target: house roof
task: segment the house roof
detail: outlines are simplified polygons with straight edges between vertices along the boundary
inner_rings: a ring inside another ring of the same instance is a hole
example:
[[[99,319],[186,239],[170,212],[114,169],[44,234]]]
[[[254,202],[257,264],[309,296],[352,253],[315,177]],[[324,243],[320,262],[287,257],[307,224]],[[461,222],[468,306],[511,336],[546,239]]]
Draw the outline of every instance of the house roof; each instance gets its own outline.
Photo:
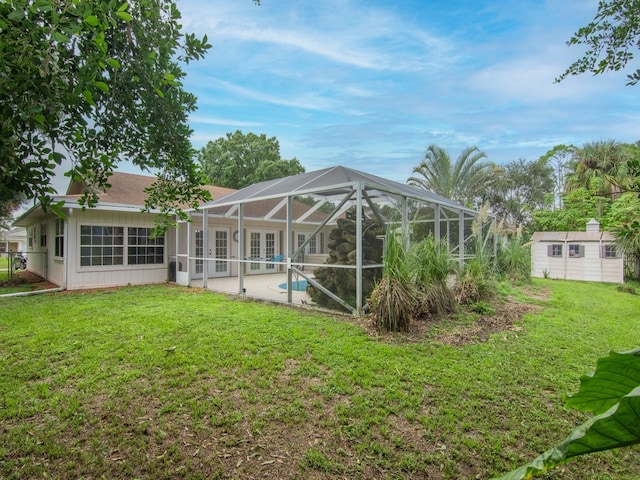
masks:
[[[573,231],[569,232],[535,232],[531,238],[530,243],[541,242],[587,242],[614,241],[615,237],[609,232],[584,232]]]
[[[99,202],[95,209],[129,211],[138,212],[143,206],[148,195],[144,190],[153,184],[155,177],[119,172],[114,172],[108,181],[111,187],[98,193]],[[262,218],[270,213],[270,218],[274,220],[286,220],[286,210],[282,207],[274,211],[279,202],[275,197],[247,207],[244,215],[249,218]],[[71,181],[65,195],[60,195],[53,198],[54,202],[65,201],[65,207],[72,208],[82,208],[78,202],[86,187],[81,182]],[[25,226],[34,220],[45,215],[40,205],[36,205],[15,220],[14,225]],[[237,192],[234,189],[209,185],[201,187],[206,189],[214,199]],[[293,202],[294,214],[301,215],[311,207],[299,202]],[[317,211],[308,216],[309,222],[320,222],[326,217],[324,213]]]
[[[155,177],[119,172],[114,172],[109,179],[109,183],[111,187],[98,193],[99,202],[103,204],[115,204],[128,205],[142,207],[148,195],[144,190],[152,186],[156,179]],[[82,195],[85,187],[81,182],[71,181],[65,195],[55,198],[59,200],[72,201],[77,201]],[[201,187],[209,191],[213,199],[223,196],[235,191],[234,189],[209,185]]]
[[[121,172],[114,172],[109,178],[110,188],[98,192],[99,201],[95,209],[130,211],[137,212],[143,207],[148,194],[144,190],[152,185],[156,179],[155,177]],[[78,202],[86,187],[81,182],[71,181],[65,195],[58,195],[53,197],[54,202],[64,201],[67,208],[83,208]],[[46,216],[39,202],[12,223],[18,226],[25,226],[35,219]],[[228,194],[235,191],[234,189],[209,185],[201,187],[208,191],[214,199]]]
[[[432,192],[345,167],[341,166],[336,166],[328,168],[255,184],[229,194],[202,205],[202,208],[213,208],[262,201],[275,198],[281,198],[292,195],[306,196],[311,195],[324,198],[331,201],[341,198],[352,191],[355,184],[362,184],[370,198],[389,196],[396,199],[400,199],[405,197],[426,202],[477,215],[475,211]]]

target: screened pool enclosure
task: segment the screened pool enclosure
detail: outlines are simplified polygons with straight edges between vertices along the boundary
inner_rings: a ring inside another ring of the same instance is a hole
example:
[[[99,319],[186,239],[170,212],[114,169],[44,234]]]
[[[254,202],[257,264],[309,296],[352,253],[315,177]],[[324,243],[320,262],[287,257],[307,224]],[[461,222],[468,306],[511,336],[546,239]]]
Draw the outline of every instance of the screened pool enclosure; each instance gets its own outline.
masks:
[[[320,305],[360,315],[367,296],[381,273],[383,244],[386,231],[402,229],[413,242],[430,235],[448,243],[451,255],[461,261],[473,254],[472,225],[478,217],[477,212],[431,192],[344,167],[339,166],[252,185],[202,205],[198,210],[188,211],[192,221],[179,223],[176,230],[176,283],[226,291],[231,283],[236,294],[260,297],[257,293],[246,290],[258,277],[268,284],[273,277],[283,280],[277,285],[282,292],[281,301]],[[492,225],[478,226],[485,244],[489,241]]]

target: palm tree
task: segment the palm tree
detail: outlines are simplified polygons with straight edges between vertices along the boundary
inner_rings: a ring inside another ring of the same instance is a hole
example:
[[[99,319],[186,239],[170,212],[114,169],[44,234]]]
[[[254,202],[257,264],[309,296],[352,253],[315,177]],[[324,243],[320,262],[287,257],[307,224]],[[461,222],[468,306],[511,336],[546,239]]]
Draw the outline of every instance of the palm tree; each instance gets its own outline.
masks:
[[[615,201],[624,191],[624,183],[628,179],[627,164],[629,157],[629,152],[623,145],[613,140],[588,143],[574,152],[575,164],[575,173],[570,176],[567,185],[569,191],[582,186],[588,190],[593,188],[596,195],[608,197]]]
[[[480,151],[476,146],[465,148],[453,164],[448,153],[436,145],[430,145],[425,152],[425,159],[411,172],[417,176],[411,176],[407,181],[409,185],[425,189],[465,205],[470,205],[480,198],[482,193],[486,191],[489,185],[494,182],[496,175],[496,170],[491,163],[480,161],[486,158],[486,154]]]

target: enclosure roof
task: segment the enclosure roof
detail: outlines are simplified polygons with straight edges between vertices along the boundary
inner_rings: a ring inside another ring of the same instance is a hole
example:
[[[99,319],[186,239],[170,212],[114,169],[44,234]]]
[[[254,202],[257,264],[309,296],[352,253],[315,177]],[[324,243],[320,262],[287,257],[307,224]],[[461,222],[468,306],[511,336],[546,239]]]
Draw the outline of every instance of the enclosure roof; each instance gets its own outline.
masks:
[[[341,166],[335,166],[329,168],[254,184],[202,205],[201,208],[209,208],[239,204],[264,200],[272,198],[281,198],[291,195],[311,195],[331,200],[340,198],[352,191],[356,185],[361,184],[372,199],[389,196],[398,199],[404,197],[429,203],[441,205],[445,207],[477,215],[475,211],[437,194],[421,189],[349,168]]]

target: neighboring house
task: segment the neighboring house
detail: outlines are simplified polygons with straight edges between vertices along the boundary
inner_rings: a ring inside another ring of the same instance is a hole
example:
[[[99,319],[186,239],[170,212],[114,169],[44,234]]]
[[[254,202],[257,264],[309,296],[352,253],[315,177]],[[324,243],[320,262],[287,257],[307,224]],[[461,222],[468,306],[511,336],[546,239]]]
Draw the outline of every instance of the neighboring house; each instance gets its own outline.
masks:
[[[531,240],[532,272],[533,277],[618,283],[624,283],[624,266],[622,254],[615,244],[613,235],[607,232],[600,232],[600,225],[595,219],[591,219],[586,225],[586,232],[538,232],[534,233]]]
[[[17,252],[26,252],[27,240],[27,231],[23,228],[17,227],[13,227],[9,229],[0,229],[0,253]]]
[[[174,250],[175,234],[170,231],[162,237],[149,238],[156,214],[140,212],[148,195],[143,191],[155,181],[154,177],[115,172],[108,181],[113,186],[99,195],[99,201],[95,208],[83,209],[78,201],[86,187],[72,180],[65,195],[53,197],[54,202],[64,201],[63,210],[67,219],[58,218],[51,211],[45,212],[38,203],[17,219],[13,224],[26,228],[28,265],[29,270],[66,289],[76,289],[165,282],[168,277],[169,257]],[[216,187],[206,187],[215,198],[231,193],[232,189]]]

